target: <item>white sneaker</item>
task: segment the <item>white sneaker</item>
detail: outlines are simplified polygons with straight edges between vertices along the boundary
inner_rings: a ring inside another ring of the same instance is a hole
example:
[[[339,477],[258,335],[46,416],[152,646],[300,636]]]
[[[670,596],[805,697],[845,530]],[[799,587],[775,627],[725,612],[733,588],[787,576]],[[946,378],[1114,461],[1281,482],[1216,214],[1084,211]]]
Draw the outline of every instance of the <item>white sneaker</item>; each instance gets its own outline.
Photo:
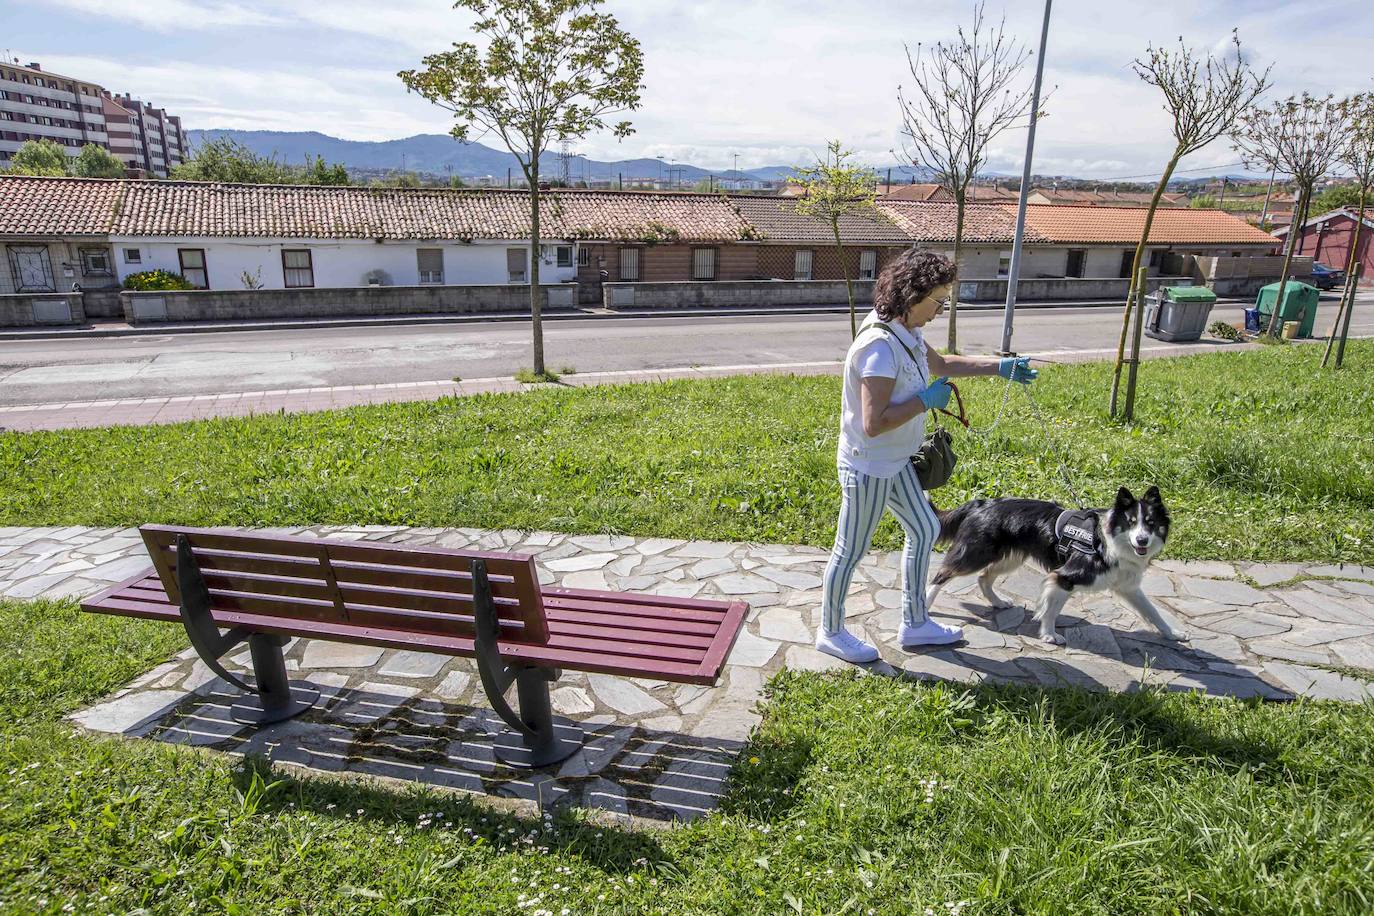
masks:
[[[961,626],[940,623],[929,617],[925,622],[917,626],[912,626],[903,621],[898,634],[899,643],[905,648],[911,646],[952,644],[962,640],[963,635]]]
[[[864,664],[876,661],[881,657],[879,651],[873,646],[843,629],[834,634],[828,634],[822,631],[818,634],[815,647],[818,651],[854,664]]]

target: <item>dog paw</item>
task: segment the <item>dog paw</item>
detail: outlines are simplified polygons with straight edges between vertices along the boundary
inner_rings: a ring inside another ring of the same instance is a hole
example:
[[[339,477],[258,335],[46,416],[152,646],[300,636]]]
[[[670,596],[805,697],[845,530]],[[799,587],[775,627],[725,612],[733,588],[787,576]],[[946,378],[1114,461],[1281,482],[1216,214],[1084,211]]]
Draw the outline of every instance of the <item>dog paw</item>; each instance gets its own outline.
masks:
[[[1015,606],[1015,603],[1004,598],[999,597],[990,602],[990,606],[993,610],[1000,611],[1009,609]]]
[[[1061,646],[1066,644],[1066,639],[1057,633],[1043,634],[1040,639],[1047,644],[1057,646]]]
[[[1169,630],[1164,633],[1166,638],[1173,641],[1184,642],[1190,640],[1190,633],[1185,630]]]

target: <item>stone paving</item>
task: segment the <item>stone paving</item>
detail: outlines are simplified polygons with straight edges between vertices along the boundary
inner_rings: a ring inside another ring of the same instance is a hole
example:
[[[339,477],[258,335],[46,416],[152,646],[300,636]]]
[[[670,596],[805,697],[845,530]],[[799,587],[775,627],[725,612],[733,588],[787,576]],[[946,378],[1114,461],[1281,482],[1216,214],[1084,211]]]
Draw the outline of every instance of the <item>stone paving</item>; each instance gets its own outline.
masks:
[[[322,703],[296,720],[257,730],[237,725],[227,714],[236,694],[188,651],[138,678],[121,691],[71,718],[91,730],[213,747],[322,770],[379,775],[552,805],[569,804],[660,820],[698,817],[717,805],[732,761],[760,718],[756,708],[765,681],[783,666],[822,671],[850,668],[812,649],[826,550],[804,547],[531,532],[385,527],[275,529],[279,532],[361,540],[535,553],[542,582],[570,587],[744,599],[752,612],[716,688],[567,672],[551,693],[557,713],[582,723],[590,739],[585,749],[556,768],[532,773],[511,770],[493,759],[492,738],[500,723],[488,709],[470,660],[296,639],[286,651],[292,675],[322,688]],[[985,680],[1128,691],[1147,683],[1219,697],[1308,698],[1361,701],[1374,696],[1374,682],[1331,669],[1363,669],[1374,680],[1374,568],[1354,566],[1158,561],[1144,589],[1193,634],[1187,644],[1165,641],[1109,595],[1072,599],[1059,620],[1068,645],[1054,648],[1037,640],[1028,610],[1040,581],[1027,567],[1006,578],[998,589],[1021,604],[998,612],[986,607],[972,579],[952,582],[936,605],[936,615],[963,623],[967,640],[954,647],[906,653],[892,642],[900,611],[899,554],[874,552],[861,564],[848,600],[850,627],[880,644],[883,656],[868,672],[974,684]],[[150,565],[136,530],[69,528],[0,529],[0,594],[12,598],[81,597],[129,577]],[[246,666],[246,649],[230,661]],[[1323,578],[1293,584],[1298,575]]]

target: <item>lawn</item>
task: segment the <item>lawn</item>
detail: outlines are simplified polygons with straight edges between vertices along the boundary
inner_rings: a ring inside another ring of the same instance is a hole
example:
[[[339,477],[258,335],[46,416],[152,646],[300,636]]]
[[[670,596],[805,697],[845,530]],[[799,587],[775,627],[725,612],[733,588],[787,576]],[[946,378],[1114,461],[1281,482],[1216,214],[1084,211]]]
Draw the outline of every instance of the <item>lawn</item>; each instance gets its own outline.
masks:
[[[837,378],[757,377],[581,389],[554,386],[534,392],[360,408],[327,413],[205,421],[172,426],[0,435],[0,525],[131,525],[148,522],[214,525],[389,524],[539,529],[830,545],[839,500],[834,468],[839,388]],[[1340,374],[1318,369],[1319,348],[1294,346],[1147,362],[1136,426],[1123,426],[1104,419],[1107,365],[1048,366],[1035,387],[1036,399],[1067,449],[1075,483],[1091,503],[1109,501],[1119,485],[1160,484],[1176,519],[1168,554],[1180,558],[1374,562],[1374,343],[1355,342]],[[952,484],[934,497],[944,507],[974,496],[1019,495],[1068,500],[1042,429],[1019,392],[1013,392],[1006,415],[990,436],[956,435],[961,461]],[[977,380],[964,386],[978,427],[990,425],[1004,393],[1001,380]],[[900,532],[889,517],[877,536],[881,547],[897,546]]]
[[[62,714],[108,692],[181,646],[181,637],[166,626],[79,614],[71,603],[0,603],[0,911],[22,913],[306,913],[775,914],[1274,913],[1368,913],[1374,901],[1374,708],[1312,703],[1265,705],[1160,693],[1108,696],[1065,690],[920,686],[878,677],[784,673],[773,683],[765,722],[741,757],[724,811],[682,829],[640,832],[598,825],[569,812],[548,821],[496,812],[465,797],[317,777],[307,778],[187,748],[81,736],[61,722]]]

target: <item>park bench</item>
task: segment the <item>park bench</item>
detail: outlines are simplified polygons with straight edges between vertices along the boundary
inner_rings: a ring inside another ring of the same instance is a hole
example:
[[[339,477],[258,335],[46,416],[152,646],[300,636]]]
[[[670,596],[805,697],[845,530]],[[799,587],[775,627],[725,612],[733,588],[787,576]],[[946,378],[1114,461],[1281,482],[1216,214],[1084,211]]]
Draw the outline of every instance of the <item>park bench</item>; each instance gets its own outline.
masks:
[[[319,692],[306,683],[288,681],[283,650],[292,636],[474,658],[491,707],[511,727],[496,740],[496,755],[511,765],[532,767],[552,764],[574,753],[584,740],[580,727],[552,715],[549,686],[565,669],[712,686],[717,680],[749,609],[746,603],[540,586],[532,555],[384,544],[147,524],[140,528],[153,567],[82,602],[83,611],[182,623],[199,658],[222,679],[252,694],[230,710],[237,721],[264,725],[293,716],[313,706]],[[254,674],[251,685],[225,668],[219,659],[247,641]],[[504,698],[512,683],[517,687],[518,715]]]

